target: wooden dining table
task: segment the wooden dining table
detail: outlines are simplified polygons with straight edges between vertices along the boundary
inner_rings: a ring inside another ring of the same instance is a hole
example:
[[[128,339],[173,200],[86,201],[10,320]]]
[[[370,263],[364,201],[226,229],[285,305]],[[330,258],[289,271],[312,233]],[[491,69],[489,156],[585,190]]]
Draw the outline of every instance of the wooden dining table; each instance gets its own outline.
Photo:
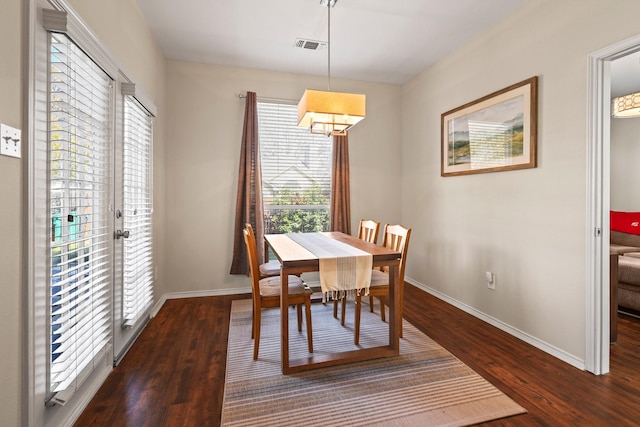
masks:
[[[390,249],[367,242],[341,232],[326,232],[322,233],[270,234],[265,235],[265,240],[281,264],[281,361],[283,375],[321,367],[391,356],[398,355],[402,324],[402,304],[403,286],[398,277],[399,271],[400,253]],[[333,239],[372,255],[372,267],[389,266],[389,336],[388,345],[331,353],[326,353],[290,360],[289,349],[288,286],[288,276],[309,272],[319,271],[320,258],[328,254],[317,255],[305,248],[305,238],[311,240],[312,234],[315,241],[319,238]]]

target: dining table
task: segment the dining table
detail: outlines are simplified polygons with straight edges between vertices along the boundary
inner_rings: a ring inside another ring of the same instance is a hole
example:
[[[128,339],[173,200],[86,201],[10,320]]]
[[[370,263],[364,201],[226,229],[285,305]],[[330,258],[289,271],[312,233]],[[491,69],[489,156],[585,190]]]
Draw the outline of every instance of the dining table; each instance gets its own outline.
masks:
[[[398,355],[402,330],[402,307],[403,285],[399,280],[399,266],[401,253],[357,238],[341,232],[315,232],[313,233],[299,233],[269,234],[265,235],[265,241],[281,264],[281,300],[280,304],[281,340],[281,365],[283,374],[289,374],[310,369],[378,358]],[[289,275],[298,275],[308,272],[320,271],[321,259],[347,257],[350,251],[370,255],[372,268],[389,266],[389,328],[388,345],[356,349],[347,351],[314,354],[304,357],[290,360],[289,347],[288,282]]]

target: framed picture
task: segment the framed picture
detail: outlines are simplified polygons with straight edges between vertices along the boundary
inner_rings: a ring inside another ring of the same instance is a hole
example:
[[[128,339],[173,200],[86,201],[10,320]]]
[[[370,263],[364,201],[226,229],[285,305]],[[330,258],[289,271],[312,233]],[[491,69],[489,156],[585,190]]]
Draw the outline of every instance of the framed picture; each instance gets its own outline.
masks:
[[[441,114],[441,176],[449,176],[493,172],[536,167],[537,107],[537,75],[531,78],[488,95],[445,113]]]

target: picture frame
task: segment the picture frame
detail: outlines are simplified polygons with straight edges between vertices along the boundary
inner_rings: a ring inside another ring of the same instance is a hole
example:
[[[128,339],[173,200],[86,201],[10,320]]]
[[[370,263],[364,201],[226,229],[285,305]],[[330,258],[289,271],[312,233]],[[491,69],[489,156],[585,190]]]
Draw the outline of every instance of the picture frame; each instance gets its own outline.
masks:
[[[533,168],[537,167],[537,104],[538,76],[525,80],[441,114],[441,177]]]

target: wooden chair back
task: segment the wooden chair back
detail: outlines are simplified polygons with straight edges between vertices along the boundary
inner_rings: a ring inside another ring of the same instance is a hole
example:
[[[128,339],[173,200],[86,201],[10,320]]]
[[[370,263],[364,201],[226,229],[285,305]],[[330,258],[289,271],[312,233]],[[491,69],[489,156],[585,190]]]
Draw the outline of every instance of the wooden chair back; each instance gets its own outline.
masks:
[[[255,241],[255,234],[252,225],[249,223],[245,223],[245,229],[247,229],[249,231],[250,237],[254,239]]]
[[[401,258],[399,266],[399,280],[403,281],[404,279],[405,268],[411,232],[411,228],[407,228],[400,225],[392,225],[386,224],[384,228],[382,246],[396,251],[401,253]],[[388,266],[383,269],[388,272]]]
[[[265,240],[264,245],[264,253],[265,263],[260,259],[262,255],[258,253],[258,243],[255,237],[252,225],[249,223],[245,223],[245,229],[249,232],[250,236],[256,243],[255,247],[256,249],[256,256],[258,264],[258,270],[261,278],[276,276],[280,276],[280,263],[276,260],[268,261],[268,246]]]
[[[245,229],[249,230],[250,236],[254,241],[256,241],[255,234],[252,226],[251,223],[245,223]],[[265,244],[265,250],[264,255],[266,259],[267,254],[266,249],[267,251],[266,241]],[[257,248],[257,244],[256,247],[256,255],[258,258]],[[258,260],[259,265],[261,261],[260,259],[259,259]]]
[[[260,295],[259,284],[260,276],[259,265],[257,255],[256,241],[250,228],[248,230],[246,227],[243,231],[244,240],[246,245],[248,258],[250,267],[251,280],[252,286],[252,291],[254,295],[254,302],[257,298],[259,301]]]
[[[359,227],[358,238],[367,242],[377,244],[380,224],[376,221],[372,220],[367,220],[361,219]]]

